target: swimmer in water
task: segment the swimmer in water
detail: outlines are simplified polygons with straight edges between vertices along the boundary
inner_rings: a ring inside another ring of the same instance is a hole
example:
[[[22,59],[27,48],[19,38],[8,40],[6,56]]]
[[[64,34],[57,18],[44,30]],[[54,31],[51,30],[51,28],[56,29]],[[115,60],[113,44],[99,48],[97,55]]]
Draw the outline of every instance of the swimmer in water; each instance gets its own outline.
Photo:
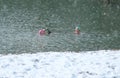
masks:
[[[80,34],[80,27],[78,25],[75,29],[74,33],[76,34]]]
[[[51,31],[47,28],[45,29],[40,29],[39,32],[40,35],[47,35],[51,34]]]

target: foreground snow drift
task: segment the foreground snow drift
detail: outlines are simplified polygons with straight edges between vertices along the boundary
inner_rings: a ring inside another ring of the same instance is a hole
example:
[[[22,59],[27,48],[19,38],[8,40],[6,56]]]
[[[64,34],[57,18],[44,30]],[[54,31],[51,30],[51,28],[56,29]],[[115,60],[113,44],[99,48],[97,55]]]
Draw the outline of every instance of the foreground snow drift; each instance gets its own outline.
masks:
[[[0,78],[120,78],[120,51],[108,51],[103,50],[99,51],[83,52],[78,53],[72,52],[63,52],[65,53],[55,52],[40,53],[32,54],[28,54],[10,55],[0,55]]]

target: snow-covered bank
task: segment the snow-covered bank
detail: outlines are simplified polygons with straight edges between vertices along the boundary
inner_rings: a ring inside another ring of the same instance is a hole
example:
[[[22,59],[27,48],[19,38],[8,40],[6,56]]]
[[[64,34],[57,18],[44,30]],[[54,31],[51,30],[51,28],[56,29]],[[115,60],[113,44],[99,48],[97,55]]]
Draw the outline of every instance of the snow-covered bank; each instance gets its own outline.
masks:
[[[120,78],[120,50],[116,51],[108,51],[102,50],[100,51],[94,51],[77,53],[73,52],[52,52],[40,53],[32,54],[28,54],[10,55],[0,55],[0,78]]]

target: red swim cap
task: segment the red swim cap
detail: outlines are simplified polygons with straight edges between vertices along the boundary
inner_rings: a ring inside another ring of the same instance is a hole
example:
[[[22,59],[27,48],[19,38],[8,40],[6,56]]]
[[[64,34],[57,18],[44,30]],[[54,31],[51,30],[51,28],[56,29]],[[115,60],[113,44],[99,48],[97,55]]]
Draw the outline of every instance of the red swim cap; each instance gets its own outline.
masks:
[[[41,29],[40,31],[39,29],[39,34],[41,35],[45,35],[46,34],[45,29]]]

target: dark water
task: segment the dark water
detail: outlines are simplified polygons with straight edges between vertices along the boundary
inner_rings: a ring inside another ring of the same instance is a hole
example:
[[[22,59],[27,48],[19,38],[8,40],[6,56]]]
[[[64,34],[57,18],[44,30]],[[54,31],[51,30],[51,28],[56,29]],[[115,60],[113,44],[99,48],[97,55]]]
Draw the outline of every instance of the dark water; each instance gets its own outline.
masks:
[[[111,3],[109,4],[103,0],[0,0],[0,53],[2,54],[15,53],[26,53],[30,52],[31,53],[39,52],[58,51],[56,52],[63,51],[76,51],[74,52],[84,51],[110,49],[120,49],[120,0],[111,0]],[[52,32],[52,34],[45,36],[39,36],[38,31],[42,28],[46,28],[46,27],[50,29]],[[81,30],[81,34],[80,35],[76,35],[72,32],[74,32],[74,27],[78,25],[80,25]]]

